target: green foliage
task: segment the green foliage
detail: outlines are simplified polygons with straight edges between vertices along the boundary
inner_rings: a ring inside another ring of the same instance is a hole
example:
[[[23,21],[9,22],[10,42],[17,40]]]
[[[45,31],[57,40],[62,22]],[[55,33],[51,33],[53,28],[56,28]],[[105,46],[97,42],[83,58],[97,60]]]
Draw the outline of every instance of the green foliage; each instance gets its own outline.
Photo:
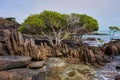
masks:
[[[76,16],[80,18],[79,21],[79,26],[83,27],[84,26],[87,30],[92,31],[97,31],[98,29],[98,24],[97,20],[92,17],[89,16],[85,14],[79,14],[73,13],[70,15],[75,16]]]
[[[19,26],[19,30],[23,33],[34,34],[36,34],[40,33],[41,30],[45,28],[46,28],[44,20],[41,18],[39,14],[33,14],[35,15],[31,15],[25,19],[24,24],[23,22],[20,28]]]
[[[32,15],[28,17],[27,16],[27,20],[26,18],[23,24],[24,25],[28,25],[32,27],[41,27],[45,28],[46,27],[45,24],[44,20],[41,18],[39,14],[36,14]]]
[[[114,32],[119,31],[120,31],[120,28],[116,27],[118,26],[109,26],[109,29]]]
[[[70,15],[66,14],[62,14],[54,11],[48,11],[46,10],[44,11],[39,14],[35,14],[31,15],[24,20],[26,21],[24,21],[19,29],[22,33],[37,34],[41,34],[42,31],[48,31],[46,32],[50,31],[48,32],[52,31],[52,27],[53,28],[56,30],[60,29],[61,28],[67,29],[66,28],[66,27],[68,28],[67,20],[70,19],[69,17],[73,16],[73,18],[75,17],[79,18],[79,22],[75,23],[70,22],[72,23],[70,24],[77,24],[77,27],[78,26],[81,27],[86,26],[84,27],[90,31],[94,31],[98,30],[98,25],[97,20],[91,17],[84,14],[78,14],[74,13]],[[76,26],[76,25],[71,25],[73,26],[72,27]],[[75,28],[70,28],[73,29]]]
[[[47,10],[43,11],[40,15],[41,17],[45,22],[47,27],[61,28],[62,27],[66,25],[66,22],[65,15],[62,14],[57,12],[52,11],[48,11]]]
[[[4,19],[15,22],[16,20],[16,18],[14,17],[8,17]]]
[[[114,37],[115,32],[120,31],[120,28],[116,26],[109,26],[110,32],[110,39],[113,39]]]
[[[38,14],[31,15],[25,19],[24,23],[22,23],[21,27],[18,29],[23,33],[38,34],[40,34],[41,31],[45,30],[49,31],[51,27],[58,28],[62,28],[60,27],[66,26],[66,22],[65,15],[61,14],[57,12],[49,11],[43,11],[42,13]],[[27,30],[30,29],[32,30]]]

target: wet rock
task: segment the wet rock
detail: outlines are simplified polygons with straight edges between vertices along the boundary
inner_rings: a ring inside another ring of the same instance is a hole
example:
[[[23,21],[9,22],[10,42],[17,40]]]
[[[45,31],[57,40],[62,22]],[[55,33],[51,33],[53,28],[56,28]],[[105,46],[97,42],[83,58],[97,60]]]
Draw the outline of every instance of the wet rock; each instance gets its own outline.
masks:
[[[11,69],[13,70],[4,71],[0,71],[0,80],[46,80],[46,71],[44,70],[39,70],[25,69]]]
[[[32,62],[27,66],[32,69],[37,69],[41,68],[45,65],[45,61],[35,61],[37,62]]]
[[[31,57],[25,56],[0,56],[0,70],[5,70],[15,68],[23,67],[27,66],[30,62],[31,61]]]
[[[120,75],[117,75],[115,78],[115,80],[120,80]]]
[[[120,64],[116,66],[116,69],[120,69]]]
[[[48,69],[52,69],[58,67],[58,68],[62,68],[66,66],[67,64],[65,61],[60,58],[48,58],[48,61],[47,59],[45,64]]]
[[[62,73],[58,75],[60,76],[61,80],[96,80],[94,79],[95,77],[95,70],[91,67],[87,65],[81,64],[71,64],[65,68],[64,71],[60,72]],[[98,79],[97,78],[97,80],[98,80]]]

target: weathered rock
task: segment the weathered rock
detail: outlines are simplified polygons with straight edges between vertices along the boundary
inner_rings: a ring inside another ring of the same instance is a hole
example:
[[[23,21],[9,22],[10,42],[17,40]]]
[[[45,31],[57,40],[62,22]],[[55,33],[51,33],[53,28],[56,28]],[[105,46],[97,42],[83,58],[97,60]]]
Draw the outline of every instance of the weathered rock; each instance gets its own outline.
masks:
[[[115,40],[117,41],[112,41],[106,44],[104,44],[103,48],[102,46],[104,53],[105,51],[105,54],[114,56],[115,55],[119,55],[120,53],[120,45],[119,47],[120,43],[120,40]]]
[[[0,55],[8,55],[8,52],[6,46],[2,43],[0,43]]]
[[[44,70],[39,70],[25,69],[11,69],[13,70],[4,71],[0,71],[0,80],[46,80],[46,71]]]
[[[117,75],[115,78],[115,80],[120,80],[120,75]]]
[[[6,37],[6,44],[10,55],[20,55],[21,53],[21,56],[24,50],[23,48],[25,47],[23,47],[24,41],[21,33],[16,31],[11,31],[10,34],[5,33],[7,34]]]
[[[15,68],[23,67],[27,66],[30,62],[31,61],[31,57],[25,56],[0,56],[0,70],[5,70]]]
[[[27,66],[32,69],[37,69],[41,68],[45,65],[45,61],[35,61],[37,62],[32,62]]]
[[[52,69],[50,76],[48,76],[48,80],[99,80],[101,79],[96,79],[96,78],[95,74],[96,76],[96,72],[92,66],[83,64],[69,64],[62,70],[60,70],[57,68]]]
[[[22,34],[20,32],[13,30],[15,31],[11,31],[10,34],[7,34],[6,32],[6,45],[10,55],[16,55],[29,56],[36,60],[45,60],[49,54],[50,52],[50,47],[49,46],[44,44],[45,45],[41,44],[40,46],[36,45],[34,40],[32,38],[28,39],[25,39],[24,41]]]
[[[116,66],[116,69],[120,69],[120,64]]]
[[[48,59],[45,64],[47,68],[48,69],[52,69],[56,67],[57,68],[62,68],[66,66],[67,64],[65,61],[60,58],[48,58]]]

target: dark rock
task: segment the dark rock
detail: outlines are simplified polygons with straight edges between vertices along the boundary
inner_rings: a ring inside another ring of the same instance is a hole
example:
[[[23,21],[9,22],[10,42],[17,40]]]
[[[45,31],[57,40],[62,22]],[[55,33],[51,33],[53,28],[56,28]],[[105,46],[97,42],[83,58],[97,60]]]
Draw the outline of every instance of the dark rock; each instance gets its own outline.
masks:
[[[117,64],[116,69],[120,69],[120,65],[118,65]]]
[[[31,61],[31,57],[25,56],[0,56],[0,70],[5,70],[14,68],[23,67],[27,66],[30,62]]]
[[[26,69],[22,68],[24,69],[14,69],[6,71],[0,71],[0,80],[46,80],[46,74],[47,76],[46,71],[47,70],[38,70]]]
[[[0,43],[0,55],[8,55],[8,52],[6,46],[2,43]]]
[[[32,69],[37,69],[41,68],[45,65],[45,61],[35,61],[37,62],[32,62],[27,66]]]
[[[119,44],[120,46],[120,41],[118,40],[114,41],[112,41],[106,44],[105,43],[103,47],[102,47],[104,52],[106,53],[104,54],[115,56],[115,55],[119,55],[120,53],[120,48]]]
[[[115,80],[120,80],[120,75],[117,75],[115,78]]]

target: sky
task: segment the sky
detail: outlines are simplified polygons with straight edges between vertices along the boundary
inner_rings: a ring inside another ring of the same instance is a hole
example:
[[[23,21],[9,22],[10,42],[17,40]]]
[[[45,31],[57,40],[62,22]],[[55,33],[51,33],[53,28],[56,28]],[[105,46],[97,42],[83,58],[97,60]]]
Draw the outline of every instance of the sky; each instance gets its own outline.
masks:
[[[108,27],[111,26],[116,26],[120,27],[120,0],[0,0],[0,17],[15,17],[18,22],[20,23],[24,22],[24,19],[30,15],[42,12],[43,10],[47,10],[56,11],[62,13],[66,13],[68,14],[73,13],[86,14],[93,17],[98,20],[99,26],[99,30],[108,30]]]

